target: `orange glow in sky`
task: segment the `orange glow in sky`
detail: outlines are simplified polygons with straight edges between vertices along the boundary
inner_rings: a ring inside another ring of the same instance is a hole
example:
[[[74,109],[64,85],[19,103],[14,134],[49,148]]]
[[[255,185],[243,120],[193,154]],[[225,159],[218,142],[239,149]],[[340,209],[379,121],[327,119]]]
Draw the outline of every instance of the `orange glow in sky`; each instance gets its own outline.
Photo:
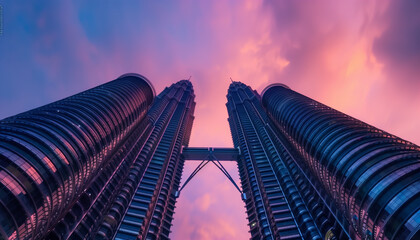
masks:
[[[146,2],[111,2],[80,1],[49,4],[40,3],[24,4],[3,3],[3,32],[0,36],[0,106],[2,118],[57,100],[116,78],[126,72],[135,72],[146,76],[159,92],[174,82],[191,77],[196,97],[196,108],[190,146],[209,147],[233,147],[227,120],[226,97],[230,79],[243,82],[259,92],[271,83],[284,83],[294,90],[345,113],[414,143],[420,144],[420,1],[358,0],[282,1],[247,0],[241,1],[199,1],[185,0],[176,3],[172,1]],[[208,164],[184,189],[176,205],[171,237],[175,239],[249,239],[245,207],[236,189],[215,166]],[[182,180],[183,182],[199,162],[186,162]],[[239,184],[238,173],[235,163],[225,163],[226,168]]]

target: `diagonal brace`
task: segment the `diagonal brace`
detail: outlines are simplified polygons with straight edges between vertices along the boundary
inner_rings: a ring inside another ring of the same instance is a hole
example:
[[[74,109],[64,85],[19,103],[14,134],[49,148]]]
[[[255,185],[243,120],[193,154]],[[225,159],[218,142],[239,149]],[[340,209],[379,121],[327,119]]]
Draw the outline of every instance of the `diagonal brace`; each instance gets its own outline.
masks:
[[[241,191],[239,187],[228,172],[221,163],[214,155],[212,150],[214,149],[210,148],[209,149],[209,153],[205,158],[195,169],[183,184],[180,189],[180,190],[175,192],[175,197],[178,198],[180,194],[180,193],[184,188],[198,172],[202,169],[210,162],[212,162],[231,182],[239,192],[241,195],[242,200],[246,201],[246,194]]]

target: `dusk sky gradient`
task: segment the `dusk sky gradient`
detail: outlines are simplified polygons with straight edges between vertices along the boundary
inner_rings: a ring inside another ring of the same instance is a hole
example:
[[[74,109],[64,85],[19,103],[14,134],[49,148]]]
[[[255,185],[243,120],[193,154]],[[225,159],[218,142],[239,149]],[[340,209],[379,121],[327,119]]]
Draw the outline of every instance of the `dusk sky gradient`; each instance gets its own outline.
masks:
[[[260,92],[269,84],[280,82],[303,94],[352,116],[419,145],[420,135],[420,0],[284,1],[237,0],[225,1],[37,1],[0,1],[2,7],[0,45],[0,118],[16,114],[63,98],[114,79],[127,72],[139,73],[147,77],[159,92],[166,86],[191,75],[197,102],[190,146],[233,146],[227,121],[226,96],[231,77],[248,85]],[[177,204],[171,238],[176,239],[248,239],[249,235],[244,205],[237,191],[216,167],[208,165],[184,189]],[[183,180],[193,171],[198,162],[188,162],[184,170]],[[236,164],[226,162],[226,167],[239,183]]]

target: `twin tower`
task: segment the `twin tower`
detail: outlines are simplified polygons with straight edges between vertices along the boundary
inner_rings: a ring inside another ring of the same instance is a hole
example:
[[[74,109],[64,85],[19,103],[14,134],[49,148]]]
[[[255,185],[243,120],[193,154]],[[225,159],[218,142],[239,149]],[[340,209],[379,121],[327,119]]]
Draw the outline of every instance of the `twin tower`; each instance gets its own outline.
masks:
[[[195,98],[192,83],[184,79],[166,88],[157,97],[151,84],[145,77],[135,74],[126,74],[110,82],[53,103],[7,118],[0,121],[0,239],[168,239],[176,201],[179,191],[184,162],[201,151],[187,148],[194,118]],[[242,186],[240,190],[248,214],[250,239],[420,239],[420,147],[344,114],[298,93],[281,84],[269,85],[261,95],[242,83],[233,81],[228,90],[227,99],[228,119],[235,148],[221,150],[217,163],[228,153],[237,162]],[[217,149],[208,149],[210,155],[217,154]],[[223,171],[223,165],[216,165]]]

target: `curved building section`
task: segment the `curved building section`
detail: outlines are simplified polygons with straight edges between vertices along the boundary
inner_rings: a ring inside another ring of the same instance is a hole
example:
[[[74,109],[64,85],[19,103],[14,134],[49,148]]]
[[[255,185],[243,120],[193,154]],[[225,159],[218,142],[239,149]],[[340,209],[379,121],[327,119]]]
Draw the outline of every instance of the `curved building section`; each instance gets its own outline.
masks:
[[[80,200],[91,183],[102,173],[102,169],[107,167],[110,161],[133,130],[137,128],[147,112],[154,98],[154,91],[148,80],[141,76],[124,75],[118,79],[64,99],[0,121],[0,238],[9,239],[41,239],[63,218],[76,202]],[[81,214],[87,210],[82,207],[77,212]]]
[[[230,85],[227,97],[228,101],[227,105],[229,116],[229,122],[235,147],[239,147],[241,151],[241,157],[238,161],[238,166],[242,183],[243,190],[247,197],[245,201],[246,205],[251,235],[251,239],[323,239],[326,232],[332,229],[333,224],[324,218],[324,212],[315,212],[307,202],[307,198],[312,192],[304,187],[301,180],[292,175],[296,170],[290,168],[291,164],[287,163],[289,156],[285,151],[284,147],[276,145],[276,136],[271,133],[269,126],[269,120],[261,105],[259,95],[248,86],[239,82],[235,82]]]
[[[115,239],[119,240],[142,239],[169,239],[170,229],[175,207],[176,200],[174,193],[179,187],[184,161],[181,157],[181,150],[183,145],[188,145],[193,121],[193,115],[195,107],[193,86],[190,81],[182,80],[172,85],[157,96],[156,100],[148,114],[150,120],[153,124],[153,128],[149,137],[130,171],[131,179],[124,184],[124,188],[120,191],[117,198],[108,214],[106,215],[95,239]]]
[[[285,135],[292,144],[303,157],[301,168],[308,168],[321,184],[329,196],[333,199],[338,215],[343,216],[342,223],[355,239],[420,239],[420,147],[351,117],[282,86],[277,85],[266,89],[262,98],[262,102],[270,117],[275,123],[278,130]]]

